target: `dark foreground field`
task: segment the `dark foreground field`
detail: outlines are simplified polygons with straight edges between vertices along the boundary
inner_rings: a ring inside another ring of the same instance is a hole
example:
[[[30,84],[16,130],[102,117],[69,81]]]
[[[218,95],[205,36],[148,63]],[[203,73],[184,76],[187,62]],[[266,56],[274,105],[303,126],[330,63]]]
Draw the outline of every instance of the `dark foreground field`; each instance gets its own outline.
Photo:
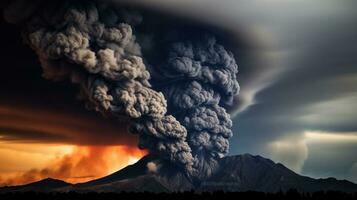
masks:
[[[149,199],[156,199],[154,200],[163,199],[167,200],[184,199],[221,199],[227,197],[232,197],[236,199],[278,199],[276,200],[283,199],[295,200],[300,199],[322,199],[320,200],[336,199],[340,200],[341,199],[357,200],[357,193],[348,193],[333,191],[322,192],[308,193],[300,193],[295,190],[290,190],[285,193],[281,192],[275,193],[251,192],[213,192],[206,192],[200,193],[194,192],[172,193],[128,193],[124,192],[120,193],[79,193],[75,192],[61,193],[40,193],[36,192],[10,193],[4,193],[0,194],[0,200],[11,199],[11,200],[18,199],[33,199],[40,200],[44,199],[57,200],[62,200],[66,199],[75,200],[80,200],[82,199],[89,200],[132,199],[130,198]]]

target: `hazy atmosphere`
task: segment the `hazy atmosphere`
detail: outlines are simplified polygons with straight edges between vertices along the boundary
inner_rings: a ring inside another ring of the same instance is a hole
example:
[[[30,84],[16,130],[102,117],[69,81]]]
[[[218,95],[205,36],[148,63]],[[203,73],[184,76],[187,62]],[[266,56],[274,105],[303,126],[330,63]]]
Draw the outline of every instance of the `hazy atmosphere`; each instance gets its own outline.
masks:
[[[285,165],[296,172],[316,178],[333,177],[357,182],[357,14],[355,1],[309,0],[219,0],[152,0],[148,1],[134,0],[132,4],[166,15],[190,19],[203,26],[208,26],[215,30],[233,53],[239,70],[237,79],[240,86],[239,95],[235,97],[233,106],[227,108],[233,121],[233,136],[229,142],[229,155],[246,153],[263,156]],[[1,19],[2,71],[0,77],[0,89],[2,93],[0,99],[0,184],[20,184],[52,176],[76,183],[86,181],[106,175],[135,162],[148,152],[137,148],[138,137],[127,132],[127,124],[125,120],[120,121],[106,118],[97,113],[89,111],[76,100],[77,90],[67,83],[50,81],[43,79],[40,64],[35,54],[21,39],[18,27],[7,23]],[[119,6],[119,1],[107,1]]]

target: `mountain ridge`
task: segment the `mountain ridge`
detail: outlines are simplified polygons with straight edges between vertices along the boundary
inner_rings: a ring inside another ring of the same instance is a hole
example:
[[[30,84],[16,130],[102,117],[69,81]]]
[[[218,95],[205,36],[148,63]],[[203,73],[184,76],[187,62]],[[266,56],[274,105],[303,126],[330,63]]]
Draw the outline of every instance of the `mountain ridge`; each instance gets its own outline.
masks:
[[[0,192],[15,191],[27,191],[31,190],[43,192],[67,192],[71,191],[82,192],[119,192],[123,191],[130,192],[142,192],[146,191],[153,192],[172,192],[193,190],[198,191],[214,191],[218,190],[244,192],[245,191],[256,191],[273,193],[281,191],[286,191],[290,189],[295,189],[302,192],[311,192],[333,190],[352,193],[357,192],[357,185],[347,180],[338,180],[334,178],[316,179],[305,176],[299,175],[280,163],[276,163],[271,160],[258,155],[242,154],[243,155],[228,156],[219,160],[219,166],[217,171],[209,178],[197,183],[192,182],[186,175],[178,170],[171,168],[160,168],[160,173],[150,172],[147,168],[147,164],[156,158],[149,156],[145,156],[137,162],[107,176],[94,180],[83,183],[75,184],[71,184],[55,179],[47,179],[21,186],[13,186],[0,188]],[[49,186],[45,187],[47,183]]]
[[[22,185],[10,186],[5,186],[0,188],[0,193],[3,192],[25,192],[29,191],[44,192],[50,192],[56,189],[70,186],[73,184],[69,183],[68,183],[62,180],[51,178],[49,177],[44,179],[30,183]]]

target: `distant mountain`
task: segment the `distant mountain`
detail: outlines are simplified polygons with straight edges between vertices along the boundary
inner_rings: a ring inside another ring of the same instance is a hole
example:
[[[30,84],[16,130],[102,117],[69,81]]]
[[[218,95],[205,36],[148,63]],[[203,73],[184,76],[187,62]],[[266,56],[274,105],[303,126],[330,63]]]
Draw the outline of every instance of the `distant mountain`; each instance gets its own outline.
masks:
[[[25,192],[29,191],[44,192],[50,192],[57,189],[66,187],[72,185],[72,184],[65,182],[64,181],[50,178],[48,178],[35,182],[29,184],[17,186],[8,186],[0,188],[0,192]]]
[[[305,192],[311,192],[323,190],[335,190],[347,192],[357,192],[357,185],[351,182],[344,180],[338,180],[334,178],[320,179],[315,179],[297,174],[278,162],[278,164],[268,159],[258,156],[254,156],[247,154],[242,155],[225,157],[220,162],[221,169],[212,177],[201,185],[202,190],[215,190],[219,189],[235,191],[246,191],[251,190],[256,191],[271,192],[286,191],[292,188]]]
[[[138,162],[108,176],[95,180],[84,183],[72,185],[55,179],[47,179],[27,185],[1,188],[0,191],[26,191],[30,190],[43,191],[58,191],[65,192],[69,191],[88,192],[94,191],[97,192],[109,192],[132,191],[138,192],[142,191],[161,192],[167,192],[191,190],[206,191],[222,190],[229,191],[256,191],[271,192],[286,191],[293,188],[305,192],[311,192],[323,190],[336,190],[346,192],[357,192],[357,185],[351,182],[344,180],[336,180],[335,178],[319,179],[314,179],[309,177],[298,175],[281,164],[259,156],[254,156],[247,154],[242,155],[223,157],[219,162],[219,167],[216,173],[208,179],[202,182],[197,182],[190,180],[181,172],[167,168],[160,169],[160,174],[156,173],[149,173],[146,166],[153,158],[147,156],[138,161]]]

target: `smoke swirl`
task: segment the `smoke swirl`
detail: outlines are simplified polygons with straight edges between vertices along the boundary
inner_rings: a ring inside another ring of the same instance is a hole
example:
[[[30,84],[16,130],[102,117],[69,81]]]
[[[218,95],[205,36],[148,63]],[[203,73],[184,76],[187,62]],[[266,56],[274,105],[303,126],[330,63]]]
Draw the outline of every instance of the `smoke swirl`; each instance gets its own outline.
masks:
[[[139,147],[148,149],[150,153],[162,160],[167,160],[182,169],[189,176],[203,178],[210,176],[215,170],[217,166],[217,160],[228,152],[229,144],[228,139],[232,136],[230,115],[226,112],[225,107],[231,104],[234,96],[238,94],[239,90],[237,79],[238,68],[233,55],[217,42],[214,36],[206,36],[198,39],[178,40],[166,43],[167,53],[147,68],[145,62],[151,59],[145,59],[141,51],[141,46],[137,41],[137,37],[146,33],[136,33],[136,26],[140,26],[145,19],[138,13],[115,9],[106,4],[95,1],[59,1],[49,2],[41,1],[31,4],[25,1],[14,1],[4,10],[5,18],[10,22],[21,25],[25,42],[35,51],[41,63],[44,77],[52,81],[69,80],[79,87],[78,96],[85,104],[88,109],[94,110],[110,117],[131,119],[130,131],[139,136]],[[156,52],[159,47],[154,45],[152,51]],[[156,34],[157,30],[153,30],[152,34]],[[168,37],[173,37],[167,32]]]

